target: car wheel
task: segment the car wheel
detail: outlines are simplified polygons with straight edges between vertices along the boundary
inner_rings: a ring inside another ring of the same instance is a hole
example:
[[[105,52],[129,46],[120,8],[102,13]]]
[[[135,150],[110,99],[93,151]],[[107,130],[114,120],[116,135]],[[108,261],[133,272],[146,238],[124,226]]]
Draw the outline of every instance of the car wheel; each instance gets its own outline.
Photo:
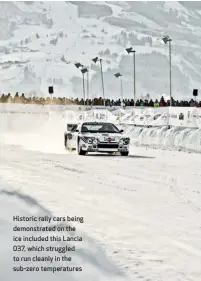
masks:
[[[64,146],[67,147],[67,136],[65,134],[64,139]]]
[[[77,152],[78,150],[78,155],[86,155],[86,151],[83,151],[80,145],[80,141],[78,141],[78,145]]]
[[[121,153],[121,156],[128,156],[129,152],[127,151],[123,151],[119,153]]]

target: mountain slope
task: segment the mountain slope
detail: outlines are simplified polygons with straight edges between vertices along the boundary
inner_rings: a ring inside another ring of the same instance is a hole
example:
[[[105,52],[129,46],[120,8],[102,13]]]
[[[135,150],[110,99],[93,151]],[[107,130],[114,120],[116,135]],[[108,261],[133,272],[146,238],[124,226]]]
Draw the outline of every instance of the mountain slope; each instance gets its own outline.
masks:
[[[48,95],[47,88],[50,84],[55,86],[55,95],[62,96],[82,97],[82,83],[81,74],[73,64],[78,61],[90,68],[90,97],[101,96],[100,70],[99,64],[93,65],[91,59],[96,56],[103,57],[103,66],[106,98],[119,98],[120,86],[113,74],[118,71],[123,74],[124,97],[133,98],[133,71],[132,58],[125,53],[125,47],[133,46],[136,51],[136,81],[137,97],[140,98],[148,93],[155,97],[161,96],[161,94],[168,96],[169,90],[169,77],[168,46],[160,44],[158,38],[166,33],[173,39],[172,46],[172,70],[173,94],[175,98],[190,98],[193,88],[200,88],[201,58],[200,46],[201,42],[201,6],[192,2],[111,2],[81,2],[77,1],[63,2],[30,2],[1,2],[0,7],[0,62],[0,91],[6,93],[24,92],[30,95]]]

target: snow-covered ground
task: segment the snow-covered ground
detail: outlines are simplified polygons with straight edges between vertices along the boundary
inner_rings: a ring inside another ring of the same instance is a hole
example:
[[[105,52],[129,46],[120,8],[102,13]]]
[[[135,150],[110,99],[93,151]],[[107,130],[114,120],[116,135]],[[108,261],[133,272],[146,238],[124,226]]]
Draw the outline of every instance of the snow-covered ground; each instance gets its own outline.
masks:
[[[83,231],[100,243],[109,257],[117,263],[124,272],[130,275],[132,279],[173,281],[182,280],[200,281],[201,272],[200,266],[201,258],[201,239],[200,230],[201,208],[200,178],[201,174],[201,158],[197,155],[191,155],[175,152],[155,151],[136,148],[129,158],[97,156],[80,157],[75,154],[68,154],[64,151],[59,154],[53,152],[49,153],[37,152],[11,146],[1,146],[1,187],[8,183],[14,189],[35,198],[40,204],[52,211],[54,215],[61,216],[65,214],[74,215],[81,215],[85,217],[85,223],[81,226]],[[3,208],[2,217],[7,212]]]
[[[17,226],[33,227],[33,225],[42,227],[51,226],[61,227],[61,222],[48,224],[47,222],[40,223],[26,222],[13,222],[13,216],[30,217],[43,217],[47,216],[50,218],[55,217],[52,213],[48,211],[46,207],[40,205],[36,199],[21,192],[15,188],[13,184],[10,184],[1,180],[0,199],[0,236],[1,240],[0,259],[0,279],[6,281],[14,280],[18,281],[23,280],[39,281],[46,280],[56,281],[57,280],[89,280],[93,281],[98,280],[129,280],[123,273],[114,263],[110,261],[96,241],[82,232],[77,225],[75,235],[83,238],[83,242],[76,242],[76,251],[69,254],[69,252],[65,253],[49,252],[31,252],[26,250],[26,253],[21,254],[13,251],[13,245],[24,245],[27,247],[33,246],[31,245],[46,247],[50,246],[64,248],[67,244],[69,248],[73,246],[72,242],[30,242],[13,242],[13,236],[21,236],[22,234],[30,237],[33,235],[35,238],[41,235],[44,238],[52,235],[52,233],[42,232],[44,233],[31,231],[27,233],[23,232],[13,232],[12,229]],[[28,267],[26,266],[37,267],[53,267],[56,272],[26,272],[25,270],[22,272],[14,272],[12,267],[19,267],[17,266]],[[13,262],[13,256],[30,258],[35,258],[36,254],[41,259],[48,256],[53,261],[31,262]],[[56,268],[61,267],[68,267],[73,266],[82,267],[82,272],[61,272],[56,271]],[[72,258],[72,264],[68,261],[55,262],[54,257],[56,256],[61,258],[64,255]],[[55,231],[54,236],[62,237],[62,235],[72,235],[64,231]],[[71,210],[69,209],[61,216],[70,217]],[[69,226],[74,227],[76,223],[67,224],[63,223],[62,227]]]
[[[64,121],[55,117],[50,120],[47,116],[38,116],[21,115],[20,119],[14,115],[10,115],[4,128],[1,122],[0,150],[0,171],[1,189],[17,192],[34,198],[34,202],[19,196],[0,193],[0,211],[1,229],[0,234],[4,247],[0,250],[5,252],[1,255],[5,271],[0,271],[1,280],[10,281],[10,276],[1,276],[2,272],[8,274],[5,263],[8,261],[5,253],[12,255],[9,242],[10,236],[6,232],[12,228],[11,217],[12,213],[20,212],[20,214],[47,213],[38,204],[56,216],[71,215],[84,216],[86,222],[79,225],[78,231],[85,233],[88,243],[84,248],[91,247],[99,248],[98,243],[104,249],[105,255],[98,251],[95,255],[98,260],[99,266],[95,266],[91,258],[86,259],[87,267],[86,280],[122,280],[118,273],[117,267],[128,276],[126,280],[159,281],[200,281],[201,271],[201,189],[201,158],[199,154],[138,147],[132,144],[130,156],[126,157],[119,156],[91,155],[84,157],[79,156],[75,153],[70,153],[65,150],[63,144]],[[116,263],[117,268],[108,262],[111,274],[109,277],[105,264],[106,258],[106,254],[109,260]],[[90,276],[91,268],[97,274],[97,278]],[[96,244],[91,244],[94,238]],[[95,253],[91,253],[92,258]]]

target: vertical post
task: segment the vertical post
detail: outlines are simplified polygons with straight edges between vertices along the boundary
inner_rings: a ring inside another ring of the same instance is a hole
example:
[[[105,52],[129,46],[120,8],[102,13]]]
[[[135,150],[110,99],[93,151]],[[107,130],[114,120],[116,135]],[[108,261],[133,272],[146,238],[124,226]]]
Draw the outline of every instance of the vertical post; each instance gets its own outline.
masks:
[[[135,52],[137,51],[133,51],[133,67],[134,67],[133,71],[134,81],[134,107],[136,103],[136,77],[135,62]]]
[[[100,59],[101,75],[102,87],[102,92],[104,105],[105,107],[105,99],[104,86],[103,76],[102,63],[102,59]]]
[[[122,108],[123,106],[123,88],[122,75],[120,78],[120,86],[121,92],[122,104]]]
[[[87,70],[87,107],[89,104],[89,70]]]
[[[169,83],[170,89],[170,106],[172,106],[172,80],[171,65],[171,41],[173,40],[169,39],[169,81],[170,85]]]
[[[83,77],[83,94],[84,104],[85,106],[85,86],[84,73],[82,73]]]

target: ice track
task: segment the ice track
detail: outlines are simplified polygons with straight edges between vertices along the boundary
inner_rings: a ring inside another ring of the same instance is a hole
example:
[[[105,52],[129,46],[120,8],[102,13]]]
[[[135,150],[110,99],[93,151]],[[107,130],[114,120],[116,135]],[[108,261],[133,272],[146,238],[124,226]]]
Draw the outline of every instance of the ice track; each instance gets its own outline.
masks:
[[[67,153],[63,147],[63,123],[56,119],[45,122],[32,123],[22,119],[21,121],[15,120],[15,126],[9,129],[4,127],[4,132],[1,136],[1,155],[0,168],[1,186],[8,184],[15,190],[33,197],[40,204],[59,216],[64,214],[85,216],[85,222],[80,229],[99,242],[105,250],[110,259],[115,261],[122,271],[130,275],[131,280],[154,281],[200,281],[201,270],[201,158],[199,154],[160,150],[154,150],[147,148],[133,147],[129,157],[99,155],[79,156],[75,153]],[[17,131],[17,124],[23,124]],[[142,141],[146,140],[145,135]]]
[[[0,217],[1,228],[0,235],[2,245],[0,251],[1,252],[0,259],[0,276],[2,280],[7,281],[11,280],[22,281],[28,280],[32,281],[39,280],[39,281],[46,280],[54,281],[59,280],[63,281],[68,280],[88,280],[94,281],[97,280],[117,280],[122,281],[128,280],[117,267],[114,263],[110,262],[104,253],[95,242],[95,241],[80,231],[76,231],[75,234],[83,238],[83,243],[76,243],[76,251],[71,253],[72,260],[74,266],[81,266],[85,269],[81,273],[73,272],[68,272],[67,274],[64,272],[25,272],[13,272],[12,267],[18,265],[13,263],[12,258],[13,255],[11,243],[12,239],[12,232],[10,232],[10,228],[15,226],[17,223],[12,221],[13,214],[17,214],[21,216],[51,216],[52,214],[35,200],[29,196],[22,194],[18,191],[9,190],[10,187],[6,183],[4,190],[0,190],[0,208],[1,212]],[[54,262],[55,253],[48,252],[48,256],[52,256],[53,262],[51,263],[43,261],[41,265],[47,267],[51,265],[54,267],[64,266],[70,266],[69,262]],[[66,245],[71,246],[71,243],[61,242],[57,243],[55,242],[51,242],[51,246],[58,247],[65,247]],[[28,252],[27,256],[32,257],[36,257],[36,252]],[[46,247],[50,246],[50,242],[42,242],[42,246]],[[34,222],[28,222],[25,226],[33,226]],[[29,266],[39,266],[39,264],[32,262]],[[55,232],[55,235],[61,236],[65,233]],[[37,256],[44,256],[44,252],[38,252]],[[29,246],[31,242],[23,242],[25,246]],[[21,262],[21,266],[28,266],[26,262]],[[31,232],[30,235],[37,236],[37,232]],[[41,246],[41,242],[35,242],[35,245]],[[46,226],[46,223],[41,223],[40,226]],[[46,237],[47,233],[43,233],[42,236]],[[67,226],[69,224],[62,224],[63,226]],[[61,226],[61,222],[57,224]],[[22,256],[26,256],[25,252]],[[61,257],[64,254],[60,254]],[[8,203],[9,205],[9,211],[8,208]]]

